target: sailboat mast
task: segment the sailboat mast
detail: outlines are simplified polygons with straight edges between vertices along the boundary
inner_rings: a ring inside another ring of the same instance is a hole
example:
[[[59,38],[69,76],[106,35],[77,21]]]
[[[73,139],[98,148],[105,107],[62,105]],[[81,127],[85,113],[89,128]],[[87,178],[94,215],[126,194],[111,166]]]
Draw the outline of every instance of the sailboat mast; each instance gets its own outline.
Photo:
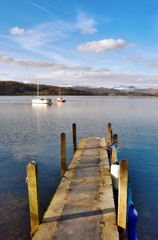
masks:
[[[37,99],[39,96],[39,79],[37,77]]]

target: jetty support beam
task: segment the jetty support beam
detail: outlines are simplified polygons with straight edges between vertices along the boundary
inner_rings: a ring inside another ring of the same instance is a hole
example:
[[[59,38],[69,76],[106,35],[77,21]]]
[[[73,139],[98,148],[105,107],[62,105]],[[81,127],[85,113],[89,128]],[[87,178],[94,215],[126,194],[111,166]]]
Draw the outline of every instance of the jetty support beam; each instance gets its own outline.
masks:
[[[32,161],[27,165],[27,179],[28,187],[29,203],[30,215],[31,233],[31,237],[36,232],[39,226],[40,222],[40,218],[39,203],[39,196],[38,183],[38,179],[37,166],[36,162]]]
[[[111,123],[108,123],[107,128],[107,150],[110,151],[111,141]]]
[[[66,137],[65,133],[61,133],[61,139],[60,137],[61,147],[61,176],[63,176],[66,170]]]
[[[75,152],[77,147],[76,134],[76,124],[74,123],[72,124],[72,128],[73,142],[73,155]]]

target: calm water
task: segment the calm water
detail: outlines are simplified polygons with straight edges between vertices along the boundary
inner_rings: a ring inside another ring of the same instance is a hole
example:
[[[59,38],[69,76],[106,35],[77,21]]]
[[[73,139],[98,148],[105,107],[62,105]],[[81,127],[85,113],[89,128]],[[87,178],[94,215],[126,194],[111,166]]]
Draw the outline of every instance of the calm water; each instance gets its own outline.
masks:
[[[67,147],[67,161],[70,161],[72,154],[72,134],[71,130],[73,121],[77,124],[77,136],[78,144],[82,137],[106,137],[106,129],[108,121],[112,123],[113,132],[118,134],[119,138],[118,155],[119,159],[126,158],[129,163],[129,174],[132,182],[133,200],[136,208],[139,214],[137,226],[137,234],[139,240],[145,240],[149,239],[156,240],[158,235],[158,229],[157,225],[158,219],[158,122],[158,98],[114,97],[66,97],[67,101],[64,105],[55,103],[51,106],[32,106],[31,101],[32,97],[16,97],[0,96],[0,217],[0,240],[18,240],[29,239],[30,226],[29,225],[29,213],[27,191],[27,186],[25,182],[26,174],[26,167],[29,161],[35,160],[38,164],[40,203],[41,213],[44,213],[57,186],[60,178],[60,132],[66,133]]]

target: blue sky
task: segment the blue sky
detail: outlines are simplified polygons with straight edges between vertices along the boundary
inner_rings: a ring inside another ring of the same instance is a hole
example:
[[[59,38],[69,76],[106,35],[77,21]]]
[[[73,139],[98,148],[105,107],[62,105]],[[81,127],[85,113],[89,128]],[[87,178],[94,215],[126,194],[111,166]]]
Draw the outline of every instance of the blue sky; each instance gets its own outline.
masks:
[[[123,85],[127,86],[146,87],[158,87],[158,4],[157,0],[135,0],[131,1],[123,0],[82,0],[78,1],[72,0],[0,0],[0,80],[9,80],[35,83],[38,76],[40,83],[55,85],[71,86],[82,85],[98,87],[110,87]]]

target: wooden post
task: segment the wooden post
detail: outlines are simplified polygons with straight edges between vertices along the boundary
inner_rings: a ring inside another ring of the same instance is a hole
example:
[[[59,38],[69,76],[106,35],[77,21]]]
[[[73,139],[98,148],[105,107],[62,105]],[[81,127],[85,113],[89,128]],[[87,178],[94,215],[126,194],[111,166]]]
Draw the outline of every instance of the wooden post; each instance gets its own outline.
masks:
[[[115,162],[117,154],[117,148],[118,140],[118,136],[119,135],[115,134],[113,136],[113,147],[115,143],[116,145],[116,149],[113,148],[115,147],[112,148],[111,161],[111,165]]]
[[[35,233],[39,226],[40,222],[40,218],[39,203],[39,196],[38,185],[38,181],[37,164],[33,161],[31,161],[27,166],[27,177],[28,187],[29,203],[30,215],[31,233],[31,237]]]
[[[119,189],[118,206],[118,228],[119,232],[120,240],[125,240],[126,238],[126,227],[127,209],[127,199],[128,181],[128,162],[124,159],[120,161],[120,170],[119,185]]]
[[[74,123],[73,122],[72,127],[73,141],[73,155],[75,153],[77,144],[76,141],[76,124]]]
[[[107,150],[110,151],[111,139],[111,123],[108,123],[107,128]]]
[[[66,170],[66,135],[63,133],[61,133],[61,176],[63,176]]]

